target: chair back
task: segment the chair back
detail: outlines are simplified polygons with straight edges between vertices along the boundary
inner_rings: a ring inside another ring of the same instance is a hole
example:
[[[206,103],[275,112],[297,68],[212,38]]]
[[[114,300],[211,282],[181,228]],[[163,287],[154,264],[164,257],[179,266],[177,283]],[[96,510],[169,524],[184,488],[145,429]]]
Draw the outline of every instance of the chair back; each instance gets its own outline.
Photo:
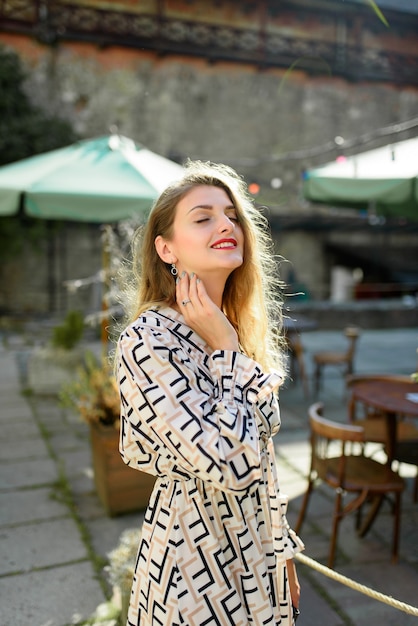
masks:
[[[359,328],[350,326],[345,328],[344,334],[347,338],[349,342],[346,357],[348,362],[352,364],[354,357],[356,347],[358,338],[359,338],[360,332]]]
[[[364,443],[364,431],[362,427],[349,424],[344,424],[327,419],[322,416],[323,408],[323,402],[317,402],[309,407],[308,411],[311,434],[311,471],[315,471],[321,479],[330,482],[327,473],[328,461],[338,459],[338,486],[332,481],[334,487],[340,486],[343,487],[344,483],[346,460],[348,449],[352,443]]]
[[[309,407],[309,420],[311,431],[315,436],[321,437],[330,440],[328,441],[334,440],[354,442],[364,442],[364,432],[362,427],[344,423],[341,423],[322,417],[323,407],[323,402],[317,402]]]

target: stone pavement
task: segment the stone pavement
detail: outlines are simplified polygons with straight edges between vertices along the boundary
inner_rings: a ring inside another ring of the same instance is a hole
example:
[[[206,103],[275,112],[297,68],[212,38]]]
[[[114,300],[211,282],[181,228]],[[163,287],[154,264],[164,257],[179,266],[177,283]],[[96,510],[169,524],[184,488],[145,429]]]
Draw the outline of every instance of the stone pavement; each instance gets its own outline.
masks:
[[[24,335],[7,334],[0,348],[0,469],[0,626],[66,626],[84,621],[111,595],[105,567],[108,552],[116,547],[123,529],[141,527],[142,513],[135,513],[114,518],[106,517],[94,491],[90,451],[87,427],[77,417],[62,409],[55,399],[21,394],[25,383],[25,366],[30,349]],[[342,521],[335,569],[349,578],[413,606],[418,606],[418,505],[412,502],[411,491],[415,468],[404,465],[400,469],[408,483],[403,499],[402,530],[399,562],[394,566],[390,560],[391,515],[389,510],[383,509],[369,534],[363,539],[357,538],[352,517]],[[298,567],[302,588],[301,613],[297,626],[407,626],[418,623],[418,619],[350,589],[299,563]],[[300,384],[289,381],[280,392],[283,426],[276,440],[279,474],[283,491],[290,496],[288,520],[294,524],[300,506],[309,460],[308,434],[306,412],[313,398],[305,398]],[[357,372],[394,372],[408,374],[417,368],[418,329],[364,331],[359,342],[356,364]],[[322,486],[313,495],[301,535],[306,545],[306,555],[326,565],[332,506],[331,494]],[[346,408],[342,382],[337,373],[330,370],[320,396],[330,417],[345,420]],[[302,335],[308,371],[311,376],[310,354],[320,348],[334,348],[344,344],[344,339],[339,331],[314,331]]]

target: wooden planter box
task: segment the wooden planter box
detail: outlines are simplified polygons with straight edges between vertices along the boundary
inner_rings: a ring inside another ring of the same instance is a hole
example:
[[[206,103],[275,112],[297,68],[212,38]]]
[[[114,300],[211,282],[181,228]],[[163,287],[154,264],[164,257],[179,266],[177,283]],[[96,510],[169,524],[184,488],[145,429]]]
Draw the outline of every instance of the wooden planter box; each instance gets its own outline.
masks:
[[[119,451],[119,430],[111,426],[105,426],[97,424],[91,426],[90,432],[95,485],[100,500],[109,516],[146,509],[155,481],[155,477],[129,467],[122,461]]]

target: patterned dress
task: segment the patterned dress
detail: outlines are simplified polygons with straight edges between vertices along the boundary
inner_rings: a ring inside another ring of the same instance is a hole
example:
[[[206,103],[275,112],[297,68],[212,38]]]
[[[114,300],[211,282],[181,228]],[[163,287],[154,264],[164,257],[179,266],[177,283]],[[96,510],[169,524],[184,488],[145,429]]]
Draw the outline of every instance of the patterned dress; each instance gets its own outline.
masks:
[[[286,521],[287,498],[279,493],[272,437],[281,427],[275,391],[280,381],[278,374],[265,374],[257,363],[240,353],[220,350],[212,352],[202,339],[187,326],[182,315],[169,307],[145,312],[122,333],[119,342],[119,381],[121,397],[121,426],[120,449],[123,460],[130,466],[158,476],[144,520],[132,588],[128,620],[129,626],[292,626],[291,604],[285,562],[304,547]]]

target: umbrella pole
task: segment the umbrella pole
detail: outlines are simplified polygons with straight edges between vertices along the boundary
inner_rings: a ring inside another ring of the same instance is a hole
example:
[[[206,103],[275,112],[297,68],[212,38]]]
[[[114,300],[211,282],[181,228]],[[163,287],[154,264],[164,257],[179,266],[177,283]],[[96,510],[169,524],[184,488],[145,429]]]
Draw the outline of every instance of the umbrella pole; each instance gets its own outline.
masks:
[[[49,314],[55,313],[56,309],[56,295],[55,272],[56,259],[55,240],[55,235],[53,226],[51,221],[47,221],[47,264],[48,296],[48,310]]]
[[[107,356],[108,350],[109,329],[108,304],[107,298],[109,291],[109,280],[110,260],[109,241],[107,227],[103,226],[102,243],[102,268],[103,272],[102,293],[102,309],[101,332],[101,337],[103,356]]]

